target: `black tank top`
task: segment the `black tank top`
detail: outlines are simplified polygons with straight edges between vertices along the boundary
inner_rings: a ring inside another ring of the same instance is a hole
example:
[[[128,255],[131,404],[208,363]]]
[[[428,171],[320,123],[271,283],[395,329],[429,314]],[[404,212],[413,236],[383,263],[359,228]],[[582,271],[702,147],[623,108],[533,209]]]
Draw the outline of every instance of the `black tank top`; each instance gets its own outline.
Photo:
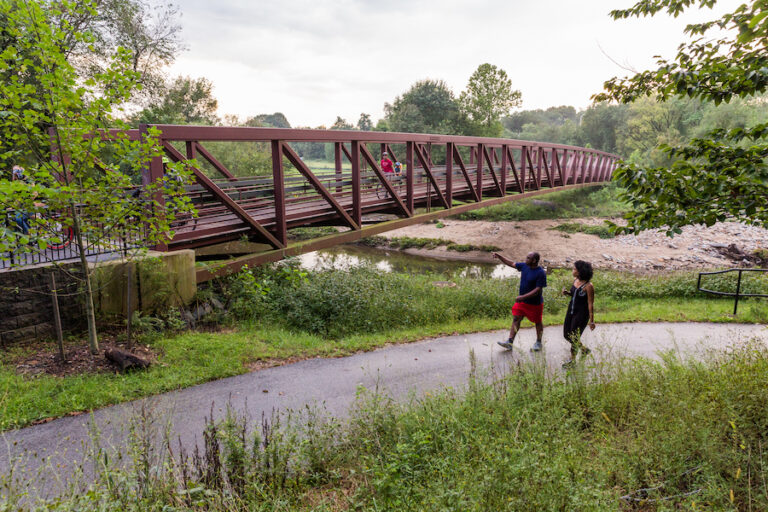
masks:
[[[584,283],[579,287],[572,285],[570,292],[571,298],[568,311],[570,315],[575,316],[589,315],[588,304],[588,296],[585,288],[588,283]]]

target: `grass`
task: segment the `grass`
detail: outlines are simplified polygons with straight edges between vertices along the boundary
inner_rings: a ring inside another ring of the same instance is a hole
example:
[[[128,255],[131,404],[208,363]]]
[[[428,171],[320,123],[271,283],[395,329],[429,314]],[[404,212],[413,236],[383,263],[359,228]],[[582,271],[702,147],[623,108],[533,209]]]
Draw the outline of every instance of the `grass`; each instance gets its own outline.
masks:
[[[615,234],[608,225],[586,225],[578,223],[565,223],[548,229],[555,230],[567,233],[583,233],[597,236],[602,239],[614,238]]]
[[[220,284],[219,298],[226,303],[231,316],[222,320],[231,327],[223,332],[192,332],[156,337],[145,335],[145,342],[162,354],[159,364],[142,373],[83,375],[63,378],[18,375],[12,363],[20,349],[0,353],[0,429],[18,428],[39,420],[84,411],[247,372],[255,361],[351,354],[393,343],[409,342],[428,337],[509,328],[509,312],[517,285],[516,280],[476,280],[455,277],[456,288],[438,288],[431,283],[446,277],[384,274],[369,268],[306,273],[277,265],[272,271],[248,271]],[[731,316],[733,300],[705,298],[695,292],[695,274],[685,273],[645,276],[599,271],[595,277],[597,322],[678,321],[768,323],[768,304],[758,300],[741,302],[738,318]],[[565,271],[551,273],[545,296],[545,324],[560,325],[568,302],[558,292],[570,279]],[[768,290],[768,279],[742,283],[744,292]],[[736,285],[728,275],[705,284],[723,290]]]
[[[541,197],[508,202],[500,205],[475,210],[458,215],[457,219],[463,220],[502,221],[516,221],[550,219],[561,219],[587,217],[619,217],[629,209],[619,198],[620,189],[614,185],[610,185],[589,187],[553,192]]]
[[[299,227],[288,230],[288,237],[290,241],[303,241],[312,239],[323,236],[333,235],[339,233],[339,229],[334,226],[319,226],[315,227]]]
[[[349,420],[320,420],[317,411],[307,410],[290,419],[273,415],[251,429],[248,420],[231,410],[217,423],[209,422],[198,438],[206,443],[199,456],[172,464],[164,453],[151,452],[152,443],[139,437],[125,450],[138,463],[132,469],[103,460],[85,462],[97,468],[97,485],[46,505],[44,510],[125,511],[205,510],[214,511],[358,511],[615,510],[768,510],[767,450],[764,437],[768,427],[768,351],[755,343],[727,353],[711,353],[706,362],[683,361],[673,352],[662,355],[661,361],[615,359],[595,366],[583,362],[564,377],[551,376],[541,364],[527,362],[509,369],[504,377],[487,383],[470,358],[471,374],[466,390],[447,389],[398,404],[375,390],[362,390]],[[12,510],[23,491],[7,488],[2,495]],[[152,419],[141,415],[131,420],[135,432]],[[177,453],[191,454],[192,449],[173,446]]]

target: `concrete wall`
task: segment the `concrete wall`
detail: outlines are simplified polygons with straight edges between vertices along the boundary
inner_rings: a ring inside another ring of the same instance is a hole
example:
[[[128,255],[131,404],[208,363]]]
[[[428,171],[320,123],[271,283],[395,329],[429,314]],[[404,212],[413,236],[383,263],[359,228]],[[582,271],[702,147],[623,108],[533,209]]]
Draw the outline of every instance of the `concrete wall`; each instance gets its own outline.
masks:
[[[126,262],[122,261],[108,262],[100,265],[95,274],[98,291],[95,298],[97,308],[101,313],[123,315],[126,310],[127,292],[127,279],[131,276],[131,310],[140,310],[149,314],[163,311],[170,306],[182,306],[190,301],[196,293],[195,256],[193,250],[182,250],[167,253],[151,252],[143,259]]]

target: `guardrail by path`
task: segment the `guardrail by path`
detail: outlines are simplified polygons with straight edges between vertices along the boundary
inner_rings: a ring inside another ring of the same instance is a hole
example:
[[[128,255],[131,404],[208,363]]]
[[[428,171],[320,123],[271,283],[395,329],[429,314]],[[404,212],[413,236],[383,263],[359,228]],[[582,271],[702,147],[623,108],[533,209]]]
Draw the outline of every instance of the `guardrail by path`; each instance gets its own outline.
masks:
[[[738,268],[719,271],[707,272],[698,273],[697,290],[715,295],[733,297],[735,298],[733,315],[737,314],[738,305],[740,298],[749,297],[768,298],[768,294],[745,293],[741,293],[742,275],[745,272],[754,272],[763,273],[768,272],[768,269],[746,269]],[[737,284],[735,293],[712,290],[701,287],[702,276],[731,273],[733,272],[738,272]]]

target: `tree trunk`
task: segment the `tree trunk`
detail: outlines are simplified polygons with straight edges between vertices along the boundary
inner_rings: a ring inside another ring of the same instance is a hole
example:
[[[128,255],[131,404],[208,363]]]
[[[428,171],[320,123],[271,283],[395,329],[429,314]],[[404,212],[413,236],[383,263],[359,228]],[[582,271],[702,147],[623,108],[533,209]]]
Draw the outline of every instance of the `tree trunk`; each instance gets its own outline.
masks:
[[[74,232],[77,245],[86,288],[85,300],[89,347],[91,354],[96,355],[99,353],[99,347],[95,316],[95,309],[93,301],[93,293],[90,270],[85,252],[85,246],[82,235],[79,216],[76,210],[76,206],[72,203],[71,208]]]
[[[149,367],[150,363],[149,361],[124,350],[115,348],[105,350],[105,357],[119,366],[121,371],[132,369],[144,369]]]

